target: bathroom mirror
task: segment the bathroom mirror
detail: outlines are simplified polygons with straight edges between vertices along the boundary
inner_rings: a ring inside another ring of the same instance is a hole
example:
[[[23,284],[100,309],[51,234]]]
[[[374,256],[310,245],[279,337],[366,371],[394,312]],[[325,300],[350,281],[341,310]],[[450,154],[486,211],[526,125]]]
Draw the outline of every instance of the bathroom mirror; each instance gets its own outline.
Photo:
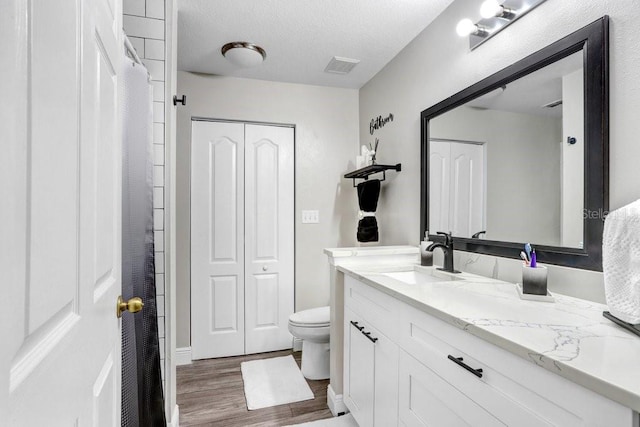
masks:
[[[422,112],[421,236],[427,229],[436,241],[435,231],[452,231],[456,249],[517,259],[525,241],[535,246],[539,262],[602,271],[601,251],[603,222],[608,206],[608,16],[597,21],[427,109]]]

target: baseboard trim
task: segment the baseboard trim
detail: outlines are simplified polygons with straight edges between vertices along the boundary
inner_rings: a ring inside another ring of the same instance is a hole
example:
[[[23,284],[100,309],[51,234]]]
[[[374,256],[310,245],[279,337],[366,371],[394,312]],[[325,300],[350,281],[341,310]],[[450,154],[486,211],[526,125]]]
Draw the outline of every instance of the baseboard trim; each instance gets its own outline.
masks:
[[[343,396],[342,394],[339,395],[335,393],[330,383],[327,389],[327,403],[330,410],[334,417],[338,416],[338,414],[344,414],[349,412],[349,410],[344,403]]]
[[[302,351],[302,346],[303,340],[299,338],[295,337],[294,336],[293,345],[293,351],[295,352]]]
[[[176,348],[175,356],[175,360],[176,366],[187,365],[192,363],[192,360],[191,347],[183,347],[181,348]]]
[[[172,416],[171,421],[167,423],[167,427],[179,427],[179,406],[175,405],[173,410],[172,412]]]

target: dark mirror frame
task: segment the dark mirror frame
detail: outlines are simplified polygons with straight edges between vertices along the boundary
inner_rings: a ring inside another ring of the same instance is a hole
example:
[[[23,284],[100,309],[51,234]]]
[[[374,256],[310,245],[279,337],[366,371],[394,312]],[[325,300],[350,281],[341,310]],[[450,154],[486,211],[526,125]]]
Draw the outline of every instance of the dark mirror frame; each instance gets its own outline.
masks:
[[[604,16],[596,21],[527,57],[423,111],[421,115],[421,239],[427,229],[429,222],[429,120],[466,103],[471,100],[579,51],[584,48],[584,116],[585,130],[584,207],[585,211],[583,248],[573,248],[537,245],[533,235],[531,243],[535,246],[538,262],[597,271],[602,271],[602,236],[605,216],[608,211],[609,123],[608,37],[609,17]],[[511,242],[454,237],[454,249],[464,251],[518,259],[525,242]],[[441,241],[441,237],[430,234],[430,240]],[[432,233],[450,230],[431,230]]]

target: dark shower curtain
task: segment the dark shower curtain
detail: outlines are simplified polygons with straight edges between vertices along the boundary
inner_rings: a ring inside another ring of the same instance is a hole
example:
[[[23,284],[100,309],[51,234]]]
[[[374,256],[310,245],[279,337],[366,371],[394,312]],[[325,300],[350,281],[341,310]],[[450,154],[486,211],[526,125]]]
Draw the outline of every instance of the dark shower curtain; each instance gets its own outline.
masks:
[[[151,127],[151,89],[148,82],[147,69],[125,57],[123,63],[122,79],[124,88],[123,96],[122,202],[122,294],[125,301],[135,296],[141,297],[144,303],[142,311],[135,314],[124,312],[122,319],[122,405],[121,426],[166,426],[159,350],[154,259],[153,210],[152,196],[153,190],[153,173]]]

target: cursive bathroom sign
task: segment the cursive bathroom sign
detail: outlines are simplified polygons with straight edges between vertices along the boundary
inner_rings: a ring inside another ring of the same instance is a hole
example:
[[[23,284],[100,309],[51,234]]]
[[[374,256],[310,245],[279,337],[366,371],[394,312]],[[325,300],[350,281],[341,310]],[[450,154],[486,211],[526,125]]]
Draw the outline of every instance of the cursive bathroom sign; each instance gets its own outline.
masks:
[[[394,115],[390,113],[389,115],[385,117],[379,116],[370,120],[370,134],[373,135],[376,130],[380,129],[386,125],[388,123],[393,121],[394,117]]]

